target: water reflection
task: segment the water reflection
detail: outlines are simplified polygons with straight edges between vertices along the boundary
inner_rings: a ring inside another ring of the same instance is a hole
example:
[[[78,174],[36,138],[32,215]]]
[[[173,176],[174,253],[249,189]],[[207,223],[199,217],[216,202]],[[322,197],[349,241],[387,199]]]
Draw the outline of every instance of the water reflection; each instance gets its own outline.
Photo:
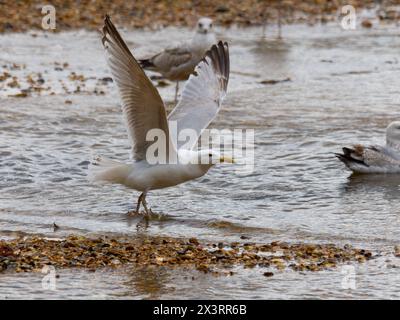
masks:
[[[347,181],[344,187],[344,191],[348,196],[357,197],[357,196],[362,197],[371,198],[376,194],[390,201],[396,198],[400,195],[400,174],[351,174],[347,179]]]
[[[164,295],[172,292],[173,288],[169,285],[171,281],[169,275],[169,271],[163,267],[151,266],[143,267],[133,268],[127,272],[127,278],[129,279],[123,282],[124,287],[132,288],[131,294],[142,296],[146,299],[157,299]]]
[[[289,71],[288,60],[288,56],[290,53],[291,48],[291,44],[285,40],[279,39],[264,39],[262,38],[254,43],[249,51],[254,55],[254,62],[257,66],[261,66],[261,70],[264,72],[262,76],[268,79],[272,77],[278,77],[287,76]]]

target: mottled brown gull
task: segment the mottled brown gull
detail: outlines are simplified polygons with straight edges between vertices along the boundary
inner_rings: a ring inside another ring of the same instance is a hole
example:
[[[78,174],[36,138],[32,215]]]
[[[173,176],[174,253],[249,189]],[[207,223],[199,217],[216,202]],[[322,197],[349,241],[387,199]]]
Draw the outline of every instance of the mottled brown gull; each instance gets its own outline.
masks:
[[[191,41],[183,42],[176,46],[164,50],[148,59],[139,60],[139,62],[143,68],[160,73],[163,77],[176,82],[175,100],[176,102],[179,88],[179,81],[187,80],[196,66],[204,56],[207,50],[209,50],[214,43],[215,45],[217,41],[213,29],[213,22],[210,18],[204,17],[198,20],[195,34]]]
[[[400,173],[400,121],[390,123],[386,130],[386,146],[378,146],[376,145],[372,146],[356,145],[351,148],[343,147],[343,154],[336,154],[337,157],[350,169],[355,172],[362,173]]]

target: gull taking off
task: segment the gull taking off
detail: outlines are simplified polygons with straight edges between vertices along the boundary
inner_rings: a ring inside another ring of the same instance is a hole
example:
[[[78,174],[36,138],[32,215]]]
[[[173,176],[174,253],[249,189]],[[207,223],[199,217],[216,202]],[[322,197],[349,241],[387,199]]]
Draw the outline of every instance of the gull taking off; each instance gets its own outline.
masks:
[[[196,66],[205,55],[206,51],[210,49],[212,45],[217,43],[215,35],[213,31],[213,21],[209,18],[204,17],[198,20],[195,34],[191,41],[183,43],[178,46],[166,49],[159,53],[148,59],[139,60],[139,62],[143,68],[160,73],[163,77],[176,82],[175,101],[176,103],[179,87],[179,81],[187,80]]]
[[[400,173],[400,121],[393,122],[386,128],[386,146],[370,146],[356,145],[352,148],[343,148],[343,154],[336,154],[337,157],[350,169],[355,172],[362,173]]]
[[[107,15],[104,21],[102,41],[112,76],[119,90],[123,113],[125,118],[132,149],[132,163],[122,163],[101,157],[97,157],[90,167],[89,177],[92,181],[121,184],[125,186],[142,192],[137,202],[136,210],[138,214],[142,203],[147,214],[151,213],[146,202],[146,195],[149,190],[159,189],[173,186],[203,176],[217,162],[234,162],[231,158],[222,156],[214,150],[192,150],[202,132],[216,116],[220,108],[227,89],[230,68],[228,44],[220,42],[211,48],[200,62],[184,87],[181,99],[176,107],[167,118],[163,102],[157,90],[141,68]],[[148,149],[155,142],[146,140],[146,136],[151,129],[163,134],[157,138],[165,137],[167,142],[165,147],[166,159],[176,159],[176,161],[152,164],[149,160]],[[183,144],[178,142],[177,135],[184,129],[191,129],[197,140]],[[178,130],[170,130],[168,122],[175,122]]]

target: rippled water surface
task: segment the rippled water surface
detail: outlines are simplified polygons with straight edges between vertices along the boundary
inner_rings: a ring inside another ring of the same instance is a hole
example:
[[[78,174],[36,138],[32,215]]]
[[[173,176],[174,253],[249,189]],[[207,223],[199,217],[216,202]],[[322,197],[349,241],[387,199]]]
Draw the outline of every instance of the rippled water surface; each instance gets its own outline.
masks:
[[[399,268],[388,268],[387,258],[395,265],[400,263],[390,254],[400,237],[400,175],[352,176],[333,155],[344,145],[356,143],[384,143],[385,127],[393,120],[400,118],[400,69],[399,65],[400,31],[393,26],[344,32],[335,25],[312,27],[291,25],[285,28],[283,41],[261,39],[261,29],[240,29],[220,30],[220,36],[230,42],[232,71],[229,91],[222,110],[211,126],[217,128],[250,128],[255,130],[255,167],[252,173],[239,176],[231,165],[216,166],[205,177],[173,188],[150,192],[147,199],[154,211],[167,215],[161,221],[152,221],[147,229],[136,229],[137,221],[127,217],[126,212],[132,209],[139,193],[117,186],[95,186],[86,180],[88,162],[94,153],[127,161],[129,148],[116,93],[112,85],[104,85],[105,96],[88,93],[67,94],[62,91],[58,80],[63,74],[54,70],[53,62],[68,62],[70,70],[82,74],[91,81],[110,76],[97,34],[83,31],[48,35],[12,34],[0,36],[0,64],[23,63],[27,66],[18,73],[41,72],[54,93],[25,98],[9,98],[4,90],[0,93],[0,236],[6,238],[21,234],[42,234],[54,236],[52,225],[55,221],[60,228],[56,235],[61,237],[71,233],[128,235],[135,236],[138,232],[176,236],[194,236],[206,240],[242,241],[239,236],[248,236],[253,241],[271,241],[348,243],[383,253],[381,258],[356,267],[357,290],[343,290],[341,270],[313,273],[277,272],[274,277],[264,278],[262,269],[239,269],[236,276],[218,278],[186,270],[101,270],[94,274],[73,270],[61,270],[56,293],[41,288],[41,274],[0,274],[0,298],[46,298],[50,297],[73,298],[399,298]],[[122,32],[138,57],[150,54],[191,33],[186,30],[166,29],[158,32],[128,31]],[[173,101],[174,85],[158,89],[169,104]],[[291,81],[270,85],[260,84],[262,80],[283,79],[290,77]]]

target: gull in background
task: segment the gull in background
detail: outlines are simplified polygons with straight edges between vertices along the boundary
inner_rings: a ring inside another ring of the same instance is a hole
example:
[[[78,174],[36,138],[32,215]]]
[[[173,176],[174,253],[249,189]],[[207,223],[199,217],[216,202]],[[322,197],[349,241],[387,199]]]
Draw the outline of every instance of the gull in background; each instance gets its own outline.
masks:
[[[195,131],[197,140],[203,131],[216,116],[226,93],[228,83],[230,66],[228,44],[220,42],[208,51],[186,83],[179,103],[167,118],[163,102],[158,92],[128,48],[108,16],[105,16],[102,40],[108,64],[120,95],[123,113],[125,118],[132,149],[132,163],[122,163],[102,157],[97,157],[91,164],[89,168],[89,177],[90,181],[121,184],[129,188],[142,192],[137,201],[136,212],[138,214],[142,203],[146,214],[151,214],[146,202],[146,195],[149,190],[159,189],[177,185],[203,176],[217,162],[226,162],[233,163],[233,159],[227,156],[223,157],[216,150],[193,150],[196,142],[188,144],[174,143],[168,146],[166,151],[168,155],[172,153],[177,156],[177,163],[155,164],[149,164],[146,158],[147,148],[154,142],[145,140],[147,132],[152,129],[161,129],[165,134],[167,141],[177,141],[177,136],[182,129],[191,129]],[[168,121],[176,121],[178,130],[169,130]],[[205,163],[197,161],[200,157],[209,160]]]
[[[196,66],[205,55],[206,51],[210,49],[212,45],[217,43],[215,35],[213,31],[213,23],[212,19],[205,17],[198,20],[195,34],[191,41],[182,43],[180,45],[170,48],[168,48],[148,59],[138,60],[142,68],[160,73],[163,77],[176,82],[175,98],[175,102],[177,101],[179,86],[179,81],[183,81],[188,79],[190,75],[194,70]]]
[[[386,146],[370,146],[356,145],[352,148],[343,147],[343,154],[335,154],[348,168],[357,173],[400,173],[400,121],[390,123],[386,130]]]

